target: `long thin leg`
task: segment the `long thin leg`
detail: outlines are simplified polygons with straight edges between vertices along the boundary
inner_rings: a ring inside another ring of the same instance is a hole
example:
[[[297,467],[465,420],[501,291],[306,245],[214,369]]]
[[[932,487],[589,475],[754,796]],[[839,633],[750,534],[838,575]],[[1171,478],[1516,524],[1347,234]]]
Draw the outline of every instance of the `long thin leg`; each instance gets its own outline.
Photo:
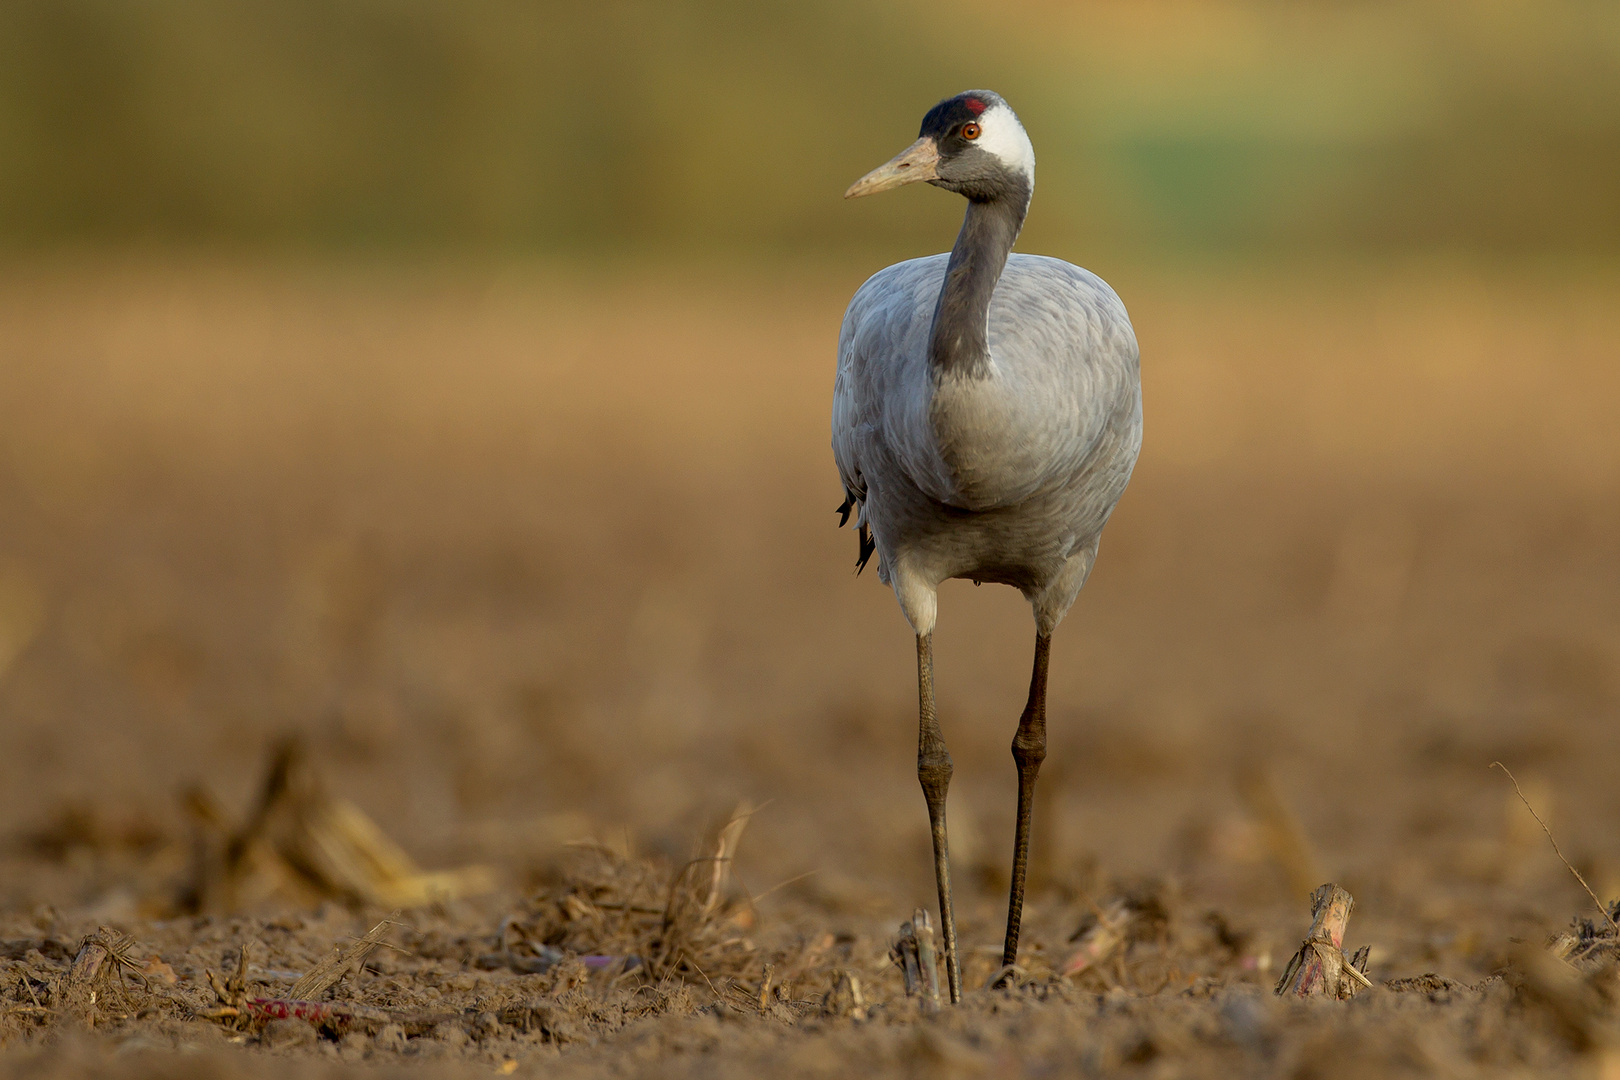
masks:
[[[952,900],[945,810],[947,791],[953,770],[952,761],[947,751],[936,715],[933,685],[931,634],[917,636],[919,703],[919,728],[918,773],[929,811],[940,912],[950,998],[953,1005],[961,1001],[960,974]]]
[[[1018,769],[1019,785],[1014,857],[1010,890],[1008,919],[1003,958],[1003,966],[1015,965],[1017,959],[1027,868],[1032,809],[1037,774],[1046,754],[1046,726],[1045,705],[1049,659],[1050,636],[1038,633],[1028,700],[1012,744],[1012,754]]]

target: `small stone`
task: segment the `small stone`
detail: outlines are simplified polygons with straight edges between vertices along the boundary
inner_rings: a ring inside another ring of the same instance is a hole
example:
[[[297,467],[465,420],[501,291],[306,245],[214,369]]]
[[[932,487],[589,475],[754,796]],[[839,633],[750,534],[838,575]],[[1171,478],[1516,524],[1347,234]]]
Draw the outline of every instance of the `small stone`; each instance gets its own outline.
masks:
[[[158,981],[169,986],[176,986],[179,978],[173,968],[159,957],[153,956],[148,960],[143,969],[143,973],[148,979]]]

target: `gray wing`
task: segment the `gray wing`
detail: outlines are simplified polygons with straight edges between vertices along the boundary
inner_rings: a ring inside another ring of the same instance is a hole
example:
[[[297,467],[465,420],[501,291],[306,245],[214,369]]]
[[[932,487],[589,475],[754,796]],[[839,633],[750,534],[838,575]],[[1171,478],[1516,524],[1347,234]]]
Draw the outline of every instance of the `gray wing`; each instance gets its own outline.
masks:
[[[937,293],[947,254],[897,263],[874,275],[858,289],[846,311],[840,333],[831,422],[832,449],[845,495],[840,525],[855,511],[862,536],[858,566],[864,566],[874,547],[867,533],[867,473],[883,457],[893,457],[885,443],[886,417],[904,391],[907,375],[926,367],[925,340],[932,313],[932,299]]]
[[[1140,440],[1141,411],[1138,345],[1124,305],[1112,289],[1093,273],[1058,259],[1017,254],[1011,258],[992,302],[990,313],[990,350],[999,380],[1006,385],[1008,398],[1028,405],[1010,427],[1021,435],[1007,452],[1003,475],[987,494],[996,505],[1008,505],[1088,473],[1103,459],[1118,458],[1116,443],[1129,443],[1128,461],[1133,463]]]
[[[861,465],[879,452],[885,415],[893,404],[907,367],[926,361],[920,349],[933,309],[925,304],[930,269],[942,272],[944,255],[898,263],[877,273],[861,286],[847,307],[840,333],[832,412],[832,448],[843,486],[856,500],[864,500],[867,492]],[[938,272],[933,287],[936,292]]]

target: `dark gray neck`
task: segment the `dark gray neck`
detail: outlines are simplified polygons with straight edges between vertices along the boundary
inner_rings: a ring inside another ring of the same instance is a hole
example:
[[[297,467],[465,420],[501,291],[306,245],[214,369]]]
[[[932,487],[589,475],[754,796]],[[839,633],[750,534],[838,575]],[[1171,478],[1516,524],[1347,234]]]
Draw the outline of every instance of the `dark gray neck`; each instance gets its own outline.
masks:
[[[970,201],[962,228],[952,251],[944,281],[937,302],[930,337],[929,358],[936,377],[948,374],[983,378],[989,370],[988,311],[993,293],[1022,225],[1029,203],[1028,188],[1021,186],[1003,197]]]

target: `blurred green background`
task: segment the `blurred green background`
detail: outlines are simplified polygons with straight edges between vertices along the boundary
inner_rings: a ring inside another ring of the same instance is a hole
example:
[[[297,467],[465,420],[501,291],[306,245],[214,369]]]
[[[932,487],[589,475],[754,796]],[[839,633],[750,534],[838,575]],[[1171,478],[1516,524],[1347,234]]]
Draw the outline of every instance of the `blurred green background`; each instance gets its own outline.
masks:
[[[845,207],[838,196],[849,181],[908,142],[923,111],[941,96],[977,85],[1002,91],[1026,119],[1042,166],[1027,246],[1164,256],[1461,254],[1605,257],[1620,249],[1620,5],[1610,0],[1411,0],[1396,2],[1003,3],[693,0],[617,0],[588,4],[500,0],[10,0],[0,6],[0,242],[14,250],[137,245],[315,249],[391,248],[559,255],[834,254],[904,243],[944,247],[959,209],[953,199],[910,197]]]

